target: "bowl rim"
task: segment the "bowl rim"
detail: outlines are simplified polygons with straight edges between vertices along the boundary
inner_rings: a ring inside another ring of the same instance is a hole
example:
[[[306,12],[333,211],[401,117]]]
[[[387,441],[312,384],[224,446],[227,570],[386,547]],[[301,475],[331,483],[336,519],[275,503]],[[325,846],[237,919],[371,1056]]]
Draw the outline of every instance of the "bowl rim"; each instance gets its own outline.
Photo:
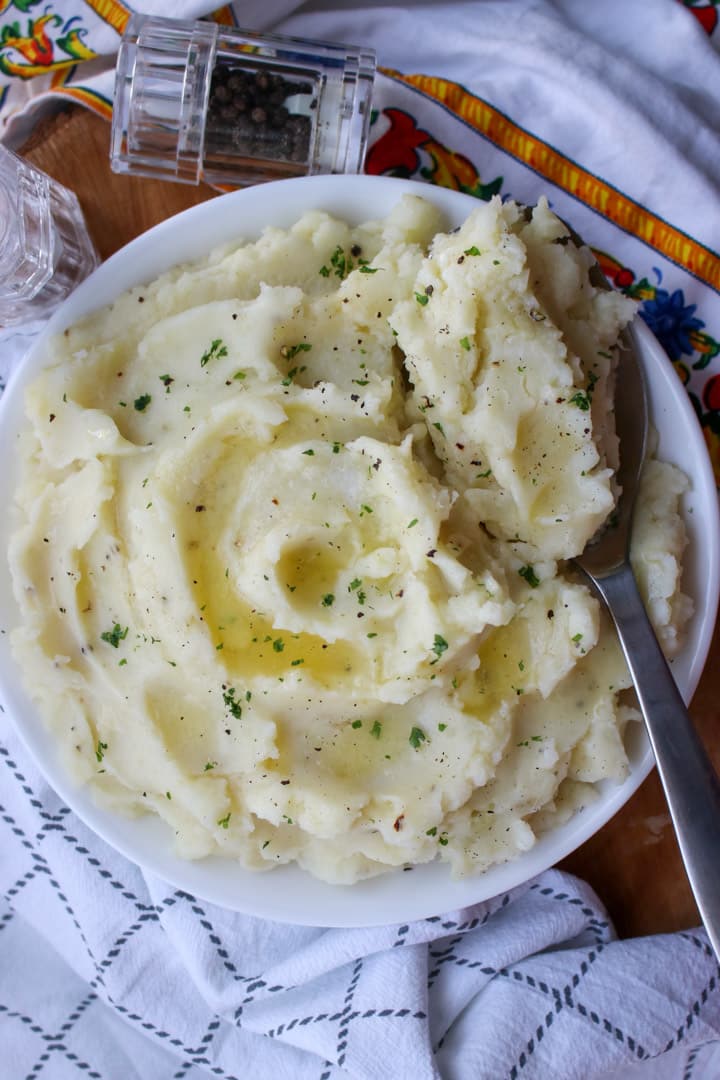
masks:
[[[43,735],[46,730],[19,681],[19,672],[10,654],[7,633],[0,634],[0,691],[15,730],[48,783],[97,836],[141,868],[200,898],[240,912],[284,922],[320,926],[368,926],[426,918],[486,900],[523,883],[563,859],[603,827],[639,787],[654,765],[648,739],[638,732],[630,776],[618,786],[603,781],[599,802],[539,839],[531,851],[460,882],[451,880],[447,865],[434,862],[405,873],[399,869],[351,886],[328,885],[294,866],[274,868],[267,873],[242,870],[234,860],[213,856],[194,864],[170,855],[163,822],[143,818],[141,833],[119,827],[128,823],[95,805],[86,789],[73,786]],[[21,399],[25,386],[41,369],[49,340],[81,317],[105,305],[128,288],[147,283],[169,268],[202,256],[219,246],[230,222],[233,226],[233,240],[257,238],[266,225],[289,227],[305,209],[324,210],[357,224],[383,215],[405,194],[419,195],[446,211],[454,222],[479,204],[475,197],[429,184],[389,177],[351,176],[316,176],[274,182],[221,195],[183,211],[144,232],[107,259],[55,312],[14,374],[0,402],[0,453],[12,453],[24,412]],[[653,414],[671,405],[676,411],[673,421],[690,448],[694,494],[703,512],[685,520],[702,555],[702,582],[694,559],[693,593],[702,617],[693,630],[692,655],[673,664],[686,702],[696,689],[710,648],[720,596],[720,513],[711,463],[700,425],[688,396],[668,358],[645,324],[638,318],[634,323],[648,379]],[[0,602],[7,593],[8,566],[5,559],[0,572]],[[0,492],[10,489],[10,467],[0,481]],[[8,531],[7,513],[0,534],[4,544]],[[233,864],[231,873],[217,864]],[[667,432],[661,424],[660,446]],[[379,210],[368,210],[370,199]]]

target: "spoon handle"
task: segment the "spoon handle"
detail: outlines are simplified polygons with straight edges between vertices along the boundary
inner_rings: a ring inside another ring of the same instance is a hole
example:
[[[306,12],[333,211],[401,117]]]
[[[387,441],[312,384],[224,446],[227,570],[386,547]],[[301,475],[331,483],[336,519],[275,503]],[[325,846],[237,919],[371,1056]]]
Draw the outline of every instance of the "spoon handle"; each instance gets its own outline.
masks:
[[[708,935],[716,954],[720,958],[720,860],[717,855],[720,838],[720,781],[697,734],[646,613],[631,567],[626,563],[603,579],[592,578],[614,621],[642,711],[690,884]]]

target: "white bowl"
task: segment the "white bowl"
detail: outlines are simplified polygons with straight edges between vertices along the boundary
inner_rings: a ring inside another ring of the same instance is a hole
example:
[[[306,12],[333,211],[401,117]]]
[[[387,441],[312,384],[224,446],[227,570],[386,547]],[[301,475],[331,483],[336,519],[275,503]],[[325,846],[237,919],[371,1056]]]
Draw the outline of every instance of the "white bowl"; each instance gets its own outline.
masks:
[[[91,829],[129,859],[192,894],[230,909],[280,921],[323,926],[362,926],[405,921],[431,916],[481,901],[520,884],[568,855],[598,830],[624,805],[650,771],[654,760],[642,726],[633,724],[629,746],[630,774],[623,784],[604,783],[596,803],[544,837],[526,854],[469,879],[452,881],[446,864],[436,863],[394,872],[350,886],[329,886],[292,865],[263,873],[244,871],[235,861],[217,856],[190,863],[173,855],[171,830],[156,816],[127,820],[97,808],[88,791],[74,786],[64,771],[41,718],[22,685],[5,633],[0,635],[0,697],[29,751],[53,788]],[[0,402],[0,505],[9,505],[15,485],[15,443],[24,422],[23,390],[45,363],[47,338],[88,313],[111,302],[125,289],[147,282],[177,263],[198,259],[214,247],[235,238],[254,239],[266,225],[289,227],[308,209],[323,209],[355,224],[386,215],[404,193],[420,194],[444,210],[451,225],[459,224],[478,203],[472,197],[433,186],[397,179],[359,176],[331,176],[282,181],[241,190],[201,204],[151,229],[110,258],[63,304],[33,346]],[[695,611],[684,650],[672,666],[685,700],[690,700],[699,680],[712,639],[720,584],[720,528],[716,488],[703,436],[687,395],[669,360],[645,326],[639,323],[638,336],[649,385],[653,420],[659,434],[658,456],[678,465],[693,482],[684,506],[690,541],[686,559],[685,589],[694,599]],[[4,631],[20,621],[5,557],[0,562],[0,606]],[[0,523],[0,546],[7,551],[8,514]]]

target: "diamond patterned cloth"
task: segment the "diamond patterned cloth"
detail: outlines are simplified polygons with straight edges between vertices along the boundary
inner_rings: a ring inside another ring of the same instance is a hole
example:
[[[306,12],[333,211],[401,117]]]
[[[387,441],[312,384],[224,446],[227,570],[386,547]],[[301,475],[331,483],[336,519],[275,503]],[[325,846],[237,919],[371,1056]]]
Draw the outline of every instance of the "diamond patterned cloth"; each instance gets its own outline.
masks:
[[[91,834],[44,782],[9,724],[0,721],[0,1080],[198,1080],[202,1077],[286,1080],[713,1080],[720,1075],[720,971],[702,930],[619,942],[598,897],[583,882],[554,870],[490,902],[411,924],[352,930],[328,930],[275,924],[213,907],[141,871]],[[404,170],[412,175],[531,200],[544,189],[602,253],[618,287],[636,288],[647,320],[683,371],[720,469],[718,411],[720,312],[717,266],[720,66],[715,5],[707,0],[609,0],[598,6],[563,0],[513,0],[444,4],[431,0],[396,8],[326,1],[304,6],[276,28],[302,36],[368,42],[389,71],[379,81],[373,171]],[[108,93],[116,33],[103,24],[96,43],[110,61],[26,80],[0,91],[0,128],[19,140],[24,124],[52,94]],[[0,5],[2,26],[62,11],[57,33],[70,42],[73,7],[82,8],[88,30],[118,3],[11,0]],[[422,81],[403,81],[396,71],[427,73],[468,88],[483,108],[470,116],[433,96]],[[270,0],[260,5],[239,5],[238,22],[265,30],[298,6],[293,0]],[[23,352],[23,336],[16,331],[0,342],[0,385]],[[521,137],[545,139],[542,159],[523,158]],[[594,181],[615,201],[616,219],[595,206]],[[692,266],[672,243],[674,225],[699,258]],[[174,13],[195,17],[213,6],[177,0]],[[411,120],[404,149],[396,125],[401,115]],[[645,213],[657,232],[640,235]]]

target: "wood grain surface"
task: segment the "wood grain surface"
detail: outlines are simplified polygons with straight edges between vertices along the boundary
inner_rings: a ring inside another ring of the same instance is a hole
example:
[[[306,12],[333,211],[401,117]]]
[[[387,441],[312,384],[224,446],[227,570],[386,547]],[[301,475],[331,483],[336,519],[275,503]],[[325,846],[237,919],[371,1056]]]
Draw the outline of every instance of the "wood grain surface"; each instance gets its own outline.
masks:
[[[635,795],[607,825],[561,865],[590,883],[604,902],[621,937],[688,929],[699,924],[699,917],[686,878],[659,780],[654,771]],[[103,259],[153,225],[186,208],[214,196],[212,189],[114,175],[109,168],[109,125],[99,117],[83,109],[74,109],[42,123],[21,152],[30,160],[77,193],[99,253]],[[692,717],[716,765],[720,770],[720,630],[717,626],[707,667],[691,706]]]

